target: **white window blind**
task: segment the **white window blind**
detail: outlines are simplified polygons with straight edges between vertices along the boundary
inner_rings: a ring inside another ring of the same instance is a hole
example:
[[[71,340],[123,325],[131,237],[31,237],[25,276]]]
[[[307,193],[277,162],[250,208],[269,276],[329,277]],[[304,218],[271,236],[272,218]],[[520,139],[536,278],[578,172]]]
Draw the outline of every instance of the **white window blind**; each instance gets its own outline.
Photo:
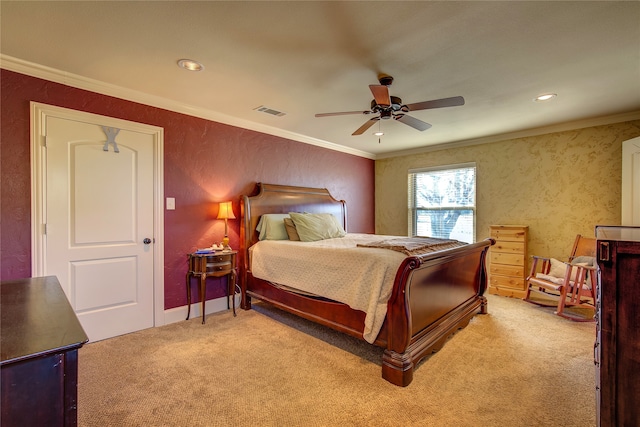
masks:
[[[470,243],[475,241],[476,168],[474,163],[460,165],[456,165],[434,168],[416,169],[410,170],[408,175],[409,183],[409,235],[455,239]]]

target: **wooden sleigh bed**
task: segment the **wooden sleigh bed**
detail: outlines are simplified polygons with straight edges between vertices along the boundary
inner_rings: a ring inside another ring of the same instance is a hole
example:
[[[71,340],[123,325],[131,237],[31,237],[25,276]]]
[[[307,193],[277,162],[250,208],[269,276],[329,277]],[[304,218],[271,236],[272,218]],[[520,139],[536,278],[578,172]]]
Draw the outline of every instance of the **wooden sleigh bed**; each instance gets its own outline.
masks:
[[[396,272],[384,322],[373,344],[384,348],[382,364],[382,377],[395,385],[406,386],[412,381],[414,368],[421,359],[442,347],[450,335],[467,325],[475,313],[487,313],[485,293],[487,283],[485,261],[487,250],[495,241],[489,239],[455,248],[404,258]],[[251,299],[255,298],[302,317],[358,338],[363,339],[365,313],[340,302],[298,294],[253,276],[250,264],[249,249],[259,241],[256,228],[262,215],[295,212],[332,213],[346,230],[346,203],[333,198],[326,189],[286,186],[258,183],[256,195],[241,197],[241,249],[240,253],[242,308],[251,310]]]

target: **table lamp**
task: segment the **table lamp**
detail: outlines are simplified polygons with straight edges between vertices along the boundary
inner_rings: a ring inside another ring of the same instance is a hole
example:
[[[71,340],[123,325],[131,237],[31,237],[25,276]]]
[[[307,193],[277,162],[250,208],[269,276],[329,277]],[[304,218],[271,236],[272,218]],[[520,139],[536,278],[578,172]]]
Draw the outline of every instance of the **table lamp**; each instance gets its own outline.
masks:
[[[223,251],[228,251],[232,249],[229,247],[228,228],[228,219],[235,219],[235,217],[232,208],[232,201],[226,202],[219,202],[219,209],[217,219],[224,219],[225,223],[225,233],[222,242],[223,247]]]

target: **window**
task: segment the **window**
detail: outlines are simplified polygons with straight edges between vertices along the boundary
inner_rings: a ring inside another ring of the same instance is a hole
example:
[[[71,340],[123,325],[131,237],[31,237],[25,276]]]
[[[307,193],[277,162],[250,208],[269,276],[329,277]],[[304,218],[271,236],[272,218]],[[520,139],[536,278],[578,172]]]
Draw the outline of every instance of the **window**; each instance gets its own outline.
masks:
[[[409,170],[409,235],[454,239],[470,243],[475,242],[475,212],[476,168],[475,163],[429,168]]]

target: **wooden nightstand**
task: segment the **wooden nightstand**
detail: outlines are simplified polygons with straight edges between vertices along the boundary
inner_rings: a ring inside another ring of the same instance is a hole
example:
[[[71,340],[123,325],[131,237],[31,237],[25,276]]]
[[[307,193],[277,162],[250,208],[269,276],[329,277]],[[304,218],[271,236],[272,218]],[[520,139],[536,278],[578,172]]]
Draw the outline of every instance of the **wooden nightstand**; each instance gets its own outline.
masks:
[[[202,254],[194,253],[188,254],[188,271],[186,277],[188,304],[188,308],[187,321],[190,317],[191,297],[191,292],[190,279],[195,276],[200,278],[200,294],[202,317],[202,323],[205,324],[206,279],[209,277],[222,277],[227,276],[227,308],[229,308],[229,295],[232,299],[233,315],[236,316],[235,305],[235,291],[237,274],[236,269],[236,261],[237,251],[229,251],[227,252],[219,252],[207,254]]]

